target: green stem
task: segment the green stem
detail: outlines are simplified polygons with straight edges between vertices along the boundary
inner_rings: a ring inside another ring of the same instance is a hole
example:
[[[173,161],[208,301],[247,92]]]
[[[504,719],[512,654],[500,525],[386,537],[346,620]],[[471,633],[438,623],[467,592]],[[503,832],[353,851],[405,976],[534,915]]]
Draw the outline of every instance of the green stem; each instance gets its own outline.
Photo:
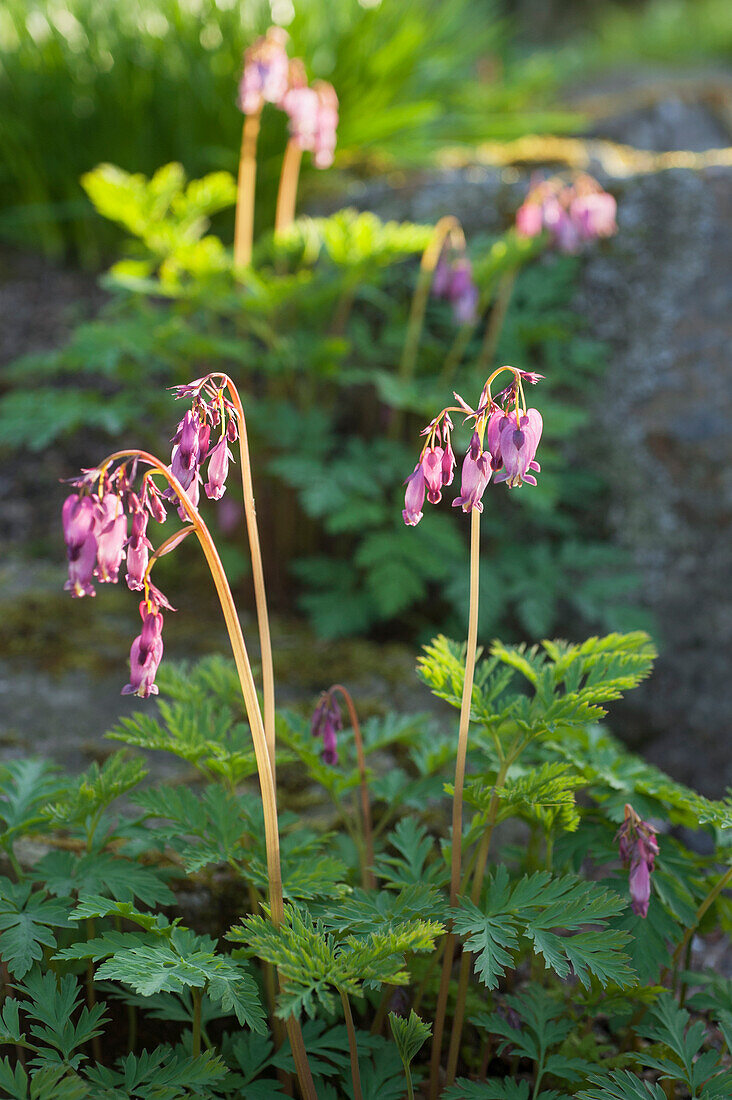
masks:
[[[534,1088],[532,1096],[532,1100],[537,1100],[541,1083],[544,1075],[544,1067],[545,1053],[543,1049],[542,1050],[541,1057],[537,1068]]]
[[[4,847],[8,860],[18,881],[23,880],[23,871],[19,861],[18,860],[13,848],[12,842],[8,842]]]
[[[502,787],[512,761],[510,753],[503,761],[498,772],[489,808],[487,826],[479,845],[471,895],[471,900],[476,906],[479,902],[493,833],[500,805],[500,799],[495,791]],[[461,959],[457,996],[447,1063],[446,1082],[448,1086],[452,1084],[455,1076],[463,1028],[466,999],[471,967],[471,953],[464,949]]]
[[[452,815],[450,905],[454,908],[457,904],[461,875],[463,794],[476,655],[479,600],[480,540],[480,512],[474,508],[471,512],[470,588],[470,600],[468,634],[465,669],[459,724]],[[430,1100],[437,1100],[442,1040],[456,937],[450,931],[446,939],[442,971],[435,1018],[430,1073]]]
[[[380,1033],[387,1015],[388,1009],[393,992],[393,987],[389,985],[385,984],[377,1009],[371,1029],[371,1034],[376,1035]]]
[[[373,869],[374,855],[373,835],[366,765],[362,734],[355,705],[349,691],[339,683],[330,688],[331,693],[339,691],[346,703],[354,735],[360,781],[361,815],[362,821],[364,846],[362,871],[363,885],[365,889],[374,889],[376,885]]]
[[[553,861],[553,849],[554,841],[553,834],[547,831],[545,845],[546,843],[545,862],[546,870],[551,872]]]
[[[443,383],[449,383],[457,369],[476,328],[475,323],[467,323],[460,326],[444,361],[439,380]]]
[[[407,1090],[408,1100],[414,1100],[414,1093],[411,1072],[409,1063],[404,1063],[404,1067],[407,1086]]]
[[[348,1035],[350,1055],[351,1070],[354,1093],[354,1100],[363,1100],[358,1059],[358,1054],[355,1029],[354,1023],[349,1001],[347,996],[343,990],[339,989],[341,998]]]
[[[697,910],[693,923],[687,928],[682,940],[674,953],[671,966],[674,978],[680,961],[683,959],[696,929],[706,913],[722,892],[732,881],[732,865],[719,880],[706,897]]]
[[[435,226],[430,240],[422,256],[417,284],[413,295],[404,346],[398,370],[398,377],[402,383],[408,383],[414,377],[418,350],[424,323],[426,309],[434,272],[446,240],[451,237],[456,247],[464,249],[465,241],[463,230],[457,218],[449,215],[440,219]],[[403,410],[396,410],[390,426],[392,437],[398,436],[403,420]]]
[[[416,992],[413,1005],[413,1009],[417,1014],[423,998],[430,978],[442,955],[445,943],[445,939],[443,939],[435,952],[433,952]]]
[[[195,1059],[200,1056],[201,1048],[201,1025],[202,1005],[203,989],[192,988],[193,1009],[192,1030],[192,1054]]]

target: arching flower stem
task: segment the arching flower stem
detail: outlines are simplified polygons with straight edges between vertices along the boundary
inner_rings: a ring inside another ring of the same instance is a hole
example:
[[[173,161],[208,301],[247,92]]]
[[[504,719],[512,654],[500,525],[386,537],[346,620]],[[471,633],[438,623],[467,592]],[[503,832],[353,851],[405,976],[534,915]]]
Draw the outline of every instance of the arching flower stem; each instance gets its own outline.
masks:
[[[250,553],[259,637],[262,672],[264,727],[273,778],[276,788],[275,733],[275,694],[272,646],[261,550],[256,514],[246,420],[241,399],[237,387],[228,375],[221,373],[210,376],[219,379],[228,390],[236,413],[238,424],[240,464],[243,499]]]
[[[418,350],[423,327],[427,303],[435,269],[446,241],[450,239],[457,250],[465,250],[465,236],[459,220],[451,214],[440,219],[435,225],[432,236],[422,256],[417,284],[413,295],[404,346],[399,366],[398,375],[402,382],[409,382],[414,375]],[[400,425],[400,416],[395,416],[392,422],[396,433]]]
[[[514,267],[503,273],[499,281],[494,303],[489,315],[477,364],[477,371],[479,375],[487,371],[491,362],[495,357],[498,344],[510,303],[517,275],[519,269]]]
[[[361,807],[365,850],[364,866],[362,868],[362,877],[364,888],[373,889],[376,885],[373,870],[374,854],[373,835],[366,765],[361,729],[354,703],[350,693],[345,687],[339,684],[335,684],[330,689],[330,693],[339,692],[345,701],[349,714],[354,736],[360,780]]]
[[[166,480],[175,493],[197,536],[212,575],[224,616],[252,735],[262,800],[267,861],[270,912],[273,925],[277,928],[283,920],[284,911],[275,784],[259,701],[244,638],[228,580],[212,537],[198,510],[189,500],[179,481],[162,462],[150,453],[140,450],[114,452],[105,461],[101,469],[105,469],[113,462],[127,458],[136,458],[149,466]],[[289,1016],[286,1024],[301,1089],[306,1100],[317,1100],[299,1023],[294,1016]]]

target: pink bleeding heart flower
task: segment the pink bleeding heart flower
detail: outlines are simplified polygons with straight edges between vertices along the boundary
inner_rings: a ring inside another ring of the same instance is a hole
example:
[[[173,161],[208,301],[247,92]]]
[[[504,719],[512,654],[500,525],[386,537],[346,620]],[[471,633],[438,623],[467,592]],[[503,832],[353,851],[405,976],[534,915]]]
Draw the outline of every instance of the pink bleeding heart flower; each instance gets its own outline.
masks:
[[[463,461],[462,474],[461,494],[453,501],[453,507],[462,507],[466,513],[474,509],[483,512],[482,497],[490,479],[492,473],[487,454],[482,449],[479,435],[477,431],[472,436],[470,446]]]
[[[427,491],[427,498],[432,505],[440,502],[441,498],[441,491],[443,484],[443,465],[444,451],[442,447],[438,446],[427,450],[422,458],[421,466]]]
[[[127,517],[123,509],[122,500],[114,493],[110,492],[105,494],[97,509],[97,517],[95,530],[97,543],[97,566],[95,574],[101,583],[117,583],[120,564],[125,555],[124,549],[127,538]]]
[[[205,486],[205,491],[208,498],[218,500],[222,497],[225,491],[225,483],[228,472],[229,461],[233,458],[228,447],[226,434],[212,449],[209,457],[208,474],[208,480]]]
[[[65,591],[70,591],[73,597],[78,598],[85,596],[95,596],[96,593],[92,583],[96,562],[97,546],[94,534],[90,533],[80,547],[68,550],[68,565],[69,575],[64,587]]]
[[[122,688],[121,695],[133,694],[145,699],[152,694],[158,694],[159,690],[154,681],[163,653],[163,643],[162,639],[163,617],[156,607],[149,609],[145,600],[140,603],[140,611],[143,621],[142,633],[133,641],[130,653],[130,682]]]
[[[312,88],[316,93],[318,102],[312,150],[313,154],[313,163],[317,169],[326,169],[332,165],[334,158],[339,112],[338,98],[334,88],[330,83],[323,81],[315,81]]]
[[[464,256],[457,260],[453,267],[452,279],[449,294],[453,307],[454,320],[460,324],[472,324],[476,321],[479,297],[478,290],[473,280],[472,273],[472,266],[468,258]]]
[[[132,532],[127,544],[127,566],[126,583],[131,590],[138,591],[143,589],[145,576],[149,560],[149,551],[152,545],[146,534],[148,519],[148,512],[141,509],[134,513],[132,523]]]
[[[537,202],[526,200],[517,211],[516,216],[516,230],[519,236],[533,238],[539,235],[542,231],[544,227],[542,206]]]
[[[444,447],[442,461],[442,483],[443,487],[451,485],[453,481],[456,462],[455,456],[451,445],[450,428],[446,423],[444,434]]]
[[[537,409],[529,409],[526,414],[516,416],[511,412],[500,419],[498,427],[498,446],[503,467],[493,480],[497,483],[505,481],[510,487],[518,487],[524,483],[536,485],[536,478],[528,470],[539,471],[541,466],[534,459],[544,425],[541,416]]]
[[[64,539],[68,550],[80,549],[93,529],[95,521],[95,504],[92,497],[78,494],[72,494],[66,498],[62,508],[62,520]]]
[[[491,466],[494,471],[499,470],[502,464],[500,448],[500,425],[506,414],[499,408],[494,408],[490,414],[487,421],[485,436],[485,449],[490,453],[491,459]]]
[[[617,211],[617,204],[615,198],[605,191],[596,191],[577,195],[570,204],[570,215],[582,239],[586,241],[598,238],[607,238],[614,235],[617,231],[616,215]]]
[[[288,89],[289,62],[286,51],[288,35],[282,28],[274,26],[269,28],[266,34],[245,51],[243,71],[239,87],[238,101],[240,109],[246,114],[253,114],[260,111],[265,101],[279,106]]]
[[[405,499],[405,507],[403,511],[403,518],[406,525],[415,526],[419,523],[423,515],[422,509],[426,491],[425,477],[421,462],[417,462],[413,472],[405,481],[406,486]]]
[[[80,598],[86,595],[93,597],[96,593],[92,583],[96,562],[97,544],[95,533],[96,519],[96,506],[93,497],[73,494],[66,498],[62,510],[62,523],[67,552],[69,575],[64,587],[66,591],[70,591],[73,597]]]

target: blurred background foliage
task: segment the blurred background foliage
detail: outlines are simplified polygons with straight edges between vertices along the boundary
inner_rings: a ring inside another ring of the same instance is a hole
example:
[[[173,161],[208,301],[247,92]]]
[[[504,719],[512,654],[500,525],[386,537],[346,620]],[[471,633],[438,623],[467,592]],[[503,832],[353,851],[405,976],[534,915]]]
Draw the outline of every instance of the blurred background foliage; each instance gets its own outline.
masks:
[[[448,304],[430,300],[415,378],[401,377],[399,364],[419,255],[430,236],[430,226],[381,222],[376,216],[342,209],[329,217],[302,219],[276,247],[269,233],[285,135],[284,116],[267,107],[259,143],[256,264],[242,287],[232,280],[230,250],[241,122],[235,99],[243,49],[275,19],[291,34],[290,54],[304,57],[310,76],[331,80],[340,98],[336,169],[317,173],[304,158],[301,201],[334,210],[353,179],[405,179],[409,170],[433,166],[442,148],[537,133],[580,131],[587,121],[561,104],[563,82],[642,60],[669,64],[725,58],[732,52],[732,6],[722,0],[653,0],[640,4],[477,0],[195,0],[5,0],[0,15],[0,239],[97,270],[118,258],[104,284],[111,294],[100,316],[79,325],[66,346],[25,357],[5,369],[0,408],[0,445],[8,454],[58,443],[76,455],[117,435],[165,451],[177,413],[164,387],[213,369],[226,369],[246,391],[260,498],[270,503],[263,517],[274,603],[282,610],[300,606],[323,636],[400,628],[413,638],[436,624],[460,635],[466,606],[464,526],[445,508],[406,534],[401,526],[401,482],[414,465],[416,430],[459,388],[470,401],[484,381],[477,366],[485,323],[503,274],[519,272],[495,357],[548,375],[537,402],[547,415],[539,489],[493,493],[484,555],[481,633],[548,634],[568,620],[617,630],[643,625],[632,606],[634,579],[623,556],[605,542],[602,471],[573,464],[573,440],[588,420],[594,380],[606,367],[607,349],[589,337],[572,305],[582,260],[519,249],[512,232],[474,237],[468,244],[482,300],[482,324],[471,331],[456,329]],[[247,559],[232,541],[224,550],[233,574],[244,575]]]
[[[493,0],[453,0],[447,5],[428,0],[365,2],[357,0],[271,0],[16,0],[7,0],[0,9],[0,143],[4,152],[0,184],[0,232],[7,238],[37,244],[55,256],[71,251],[89,265],[96,265],[113,239],[82,194],[78,178],[101,161],[112,160],[123,168],[149,174],[167,161],[181,161],[192,177],[215,169],[236,170],[242,117],[235,105],[243,49],[274,20],[288,25],[291,55],[305,57],[310,75],[332,81],[340,99],[337,165],[355,172],[378,172],[386,166],[424,163],[443,144],[515,137],[525,132],[564,129],[575,121],[569,113],[548,108],[554,79],[548,61],[517,60],[505,68],[501,60],[509,53],[508,24]],[[259,217],[262,225],[271,220],[284,131],[284,117],[269,110],[259,149]],[[304,188],[339,189],[336,177],[305,168]]]
[[[459,391],[476,402],[489,367],[479,361],[492,304],[505,277],[518,277],[495,351],[496,361],[520,364],[548,375],[536,397],[546,423],[539,488],[491,491],[491,520],[486,530],[481,629],[486,635],[500,626],[518,635],[546,634],[567,615],[620,628],[639,623],[627,598],[635,585],[621,553],[603,544],[598,504],[604,481],[590,470],[573,468],[563,457],[564,443],[583,427],[591,382],[604,365],[605,348],[584,334],[581,319],[570,309],[580,259],[543,252],[543,243],[518,238],[513,229],[471,240],[470,251],[481,302],[479,323],[457,326],[448,303],[430,298],[414,375],[400,362],[419,257],[432,237],[433,226],[381,221],[374,213],[343,209],[328,217],[299,219],[282,238],[261,235],[251,268],[234,280],[230,252],[207,228],[209,217],[235,201],[234,179],[222,172],[188,183],[180,165],[170,164],[147,179],[104,165],[82,180],[97,209],[133,234],[105,281],[113,296],[101,316],[78,327],[65,348],[24,357],[6,370],[7,393],[0,399],[0,445],[39,451],[80,431],[130,440],[165,455],[179,414],[165,388],[215,369],[230,373],[245,396],[271,598],[275,608],[304,610],[320,636],[355,635],[381,626],[417,637],[438,622],[459,628],[467,611],[465,523],[447,508],[430,509],[418,528],[404,531],[402,483],[417,459],[419,429]],[[236,540],[225,549],[225,562],[235,580],[247,566],[235,514]],[[235,477],[229,478],[227,509],[239,493]],[[459,429],[457,446],[467,446],[468,431]]]
[[[192,177],[218,169],[236,170],[241,120],[235,101],[243,47],[274,20],[288,26],[292,54],[306,58],[310,75],[330,80],[338,90],[341,114],[337,155],[339,171],[361,175],[428,163],[442,145],[515,138],[524,134],[576,130],[582,117],[557,105],[558,83],[598,67],[631,63],[635,57],[665,62],[726,56],[732,51],[732,14],[727,0],[652,0],[648,4],[508,3],[497,0],[296,0],[34,0],[5,0],[0,9],[0,237],[98,267],[116,240],[110,227],[97,217],[79,187],[79,176],[105,160],[148,175],[165,162],[180,161]],[[285,121],[272,109],[260,145],[258,218],[262,226],[270,222]],[[319,173],[305,165],[304,194],[342,189],[338,173]],[[546,38],[562,41],[546,50]],[[528,48],[533,37],[545,48]]]

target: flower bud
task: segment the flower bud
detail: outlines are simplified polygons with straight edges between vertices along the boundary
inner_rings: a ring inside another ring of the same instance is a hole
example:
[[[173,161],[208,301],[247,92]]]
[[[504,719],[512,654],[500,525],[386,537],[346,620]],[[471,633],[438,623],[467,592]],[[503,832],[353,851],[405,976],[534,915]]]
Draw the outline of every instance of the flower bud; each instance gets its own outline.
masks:
[[[322,759],[326,764],[334,765],[338,762],[337,745],[337,734],[342,728],[342,719],[340,709],[335,699],[328,693],[324,693],[321,697],[311,719],[311,732],[314,737],[323,737],[323,748]]]
[[[633,912],[643,918],[647,916],[650,898],[651,874],[654,869],[655,858],[659,851],[655,828],[647,822],[643,821],[630,805],[626,803],[624,820],[616,836],[619,846],[619,855],[625,866],[629,866],[629,889]]]

